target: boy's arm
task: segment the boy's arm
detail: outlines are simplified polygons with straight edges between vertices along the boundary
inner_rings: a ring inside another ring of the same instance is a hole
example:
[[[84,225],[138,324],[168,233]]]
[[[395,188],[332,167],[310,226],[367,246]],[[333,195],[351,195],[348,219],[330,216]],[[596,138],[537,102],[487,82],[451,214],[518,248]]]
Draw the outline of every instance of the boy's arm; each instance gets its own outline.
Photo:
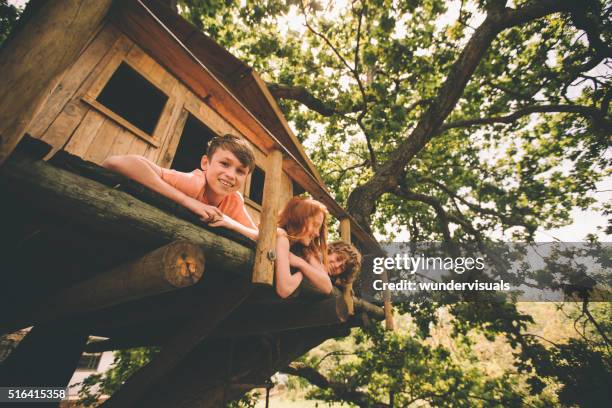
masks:
[[[196,214],[205,222],[213,222],[224,217],[217,207],[204,204],[180,191],[162,179],[162,169],[154,163],[143,157],[135,155],[126,155],[124,156],[112,156],[106,159],[102,164],[103,167],[123,175],[159,193],[185,207]]]

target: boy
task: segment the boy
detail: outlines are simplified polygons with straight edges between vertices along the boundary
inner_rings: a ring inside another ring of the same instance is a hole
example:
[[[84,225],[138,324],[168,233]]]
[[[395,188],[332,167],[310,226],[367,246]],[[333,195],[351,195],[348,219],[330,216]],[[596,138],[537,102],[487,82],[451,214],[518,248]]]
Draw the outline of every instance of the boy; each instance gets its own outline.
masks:
[[[255,160],[253,152],[247,142],[233,135],[225,135],[211,139],[206,153],[201,160],[201,168],[188,173],[184,173],[160,167],[144,157],[135,155],[112,156],[103,161],[102,166],[132,179],[169,198],[193,212],[210,225],[215,226],[223,225],[247,236],[258,230],[245,208],[243,199],[238,191],[242,188],[247,176],[255,168]]]
[[[360,272],[361,268],[361,254],[353,245],[340,241],[329,243],[328,251],[329,275],[335,285],[345,287],[352,284]]]
[[[342,241],[337,241],[329,244],[328,249],[328,254],[329,274],[333,284],[342,288],[344,299],[348,307],[348,311],[350,315],[354,315],[353,293],[353,284],[360,272],[362,258],[360,252],[352,245]]]

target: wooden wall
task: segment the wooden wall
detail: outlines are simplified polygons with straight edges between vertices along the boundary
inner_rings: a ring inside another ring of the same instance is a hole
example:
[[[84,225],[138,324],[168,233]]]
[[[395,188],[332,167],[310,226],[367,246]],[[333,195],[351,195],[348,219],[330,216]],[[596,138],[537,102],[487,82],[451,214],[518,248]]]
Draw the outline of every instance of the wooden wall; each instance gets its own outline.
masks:
[[[59,150],[64,150],[98,164],[111,155],[132,154],[142,155],[163,167],[169,167],[173,159],[189,112],[219,136],[226,133],[241,134],[215,111],[111,24],[106,23],[74,63],[66,72],[35,119],[28,133],[54,147],[49,157]],[[148,135],[102,105],[95,100],[122,61],[128,64],[168,96],[168,100],[162,112],[153,134]],[[292,197],[292,181],[283,171],[282,178],[283,191],[282,196],[283,204]],[[253,145],[258,166],[265,170],[267,166],[265,152]],[[255,221],[259,221],[260,206],[246,198],[247,208]],[[246,195],[250,181],[250,175],[241,192]]]

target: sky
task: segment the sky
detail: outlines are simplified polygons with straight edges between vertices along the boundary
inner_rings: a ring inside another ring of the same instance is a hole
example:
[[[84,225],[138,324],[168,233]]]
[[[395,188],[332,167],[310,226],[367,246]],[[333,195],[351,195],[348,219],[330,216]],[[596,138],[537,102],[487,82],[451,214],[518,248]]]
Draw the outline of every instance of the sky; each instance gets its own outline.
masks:
[[[535,240],[539,242],[547,242],[557,240],[568,242],[582,242],[587,234],[594,233],[603,241],[612,241],[612,237],[597,231],[598,226],[606,227],[607,219],[601,214],[594,211],[583,211],[575,208],[570,212],[574,222],[570,225],[552,230],[540,230],[536,232]],[[612,202],[612,176],[597,184],[597,190],[591,194],[599,203]],[[298,11],[297,7],[293,7],[286,19],[286,24],[282,24],[283,30],[290,29],[297,32],[303,32],[305,29],[303,17]],[[440,28],[458,19],[460,1],[453,1],[449,3],[447,12],[435,24]],[[328,10],[328,16],[332,18],[336,10],[346,4],[348,0],[336,0]],[[22,8],[28,0],[8,0],[8,3]],[[476,15],[470,24],[477,27],[483,16]],[[401,36],[402,32],[401,24],[400,27],[394,35]],[[407,238],[405,231],[398,239]],[[575,93],[581,90],[575,88]]]

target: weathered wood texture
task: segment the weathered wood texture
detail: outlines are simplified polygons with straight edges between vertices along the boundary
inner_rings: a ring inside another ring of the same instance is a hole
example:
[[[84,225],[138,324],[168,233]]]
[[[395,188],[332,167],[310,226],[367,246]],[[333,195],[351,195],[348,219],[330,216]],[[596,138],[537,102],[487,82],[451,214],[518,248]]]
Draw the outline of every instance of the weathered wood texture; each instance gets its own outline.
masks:
[[[196,310],[201,315],[191,320],[165,343],[161,351],[151,362],[134,373],[118,391],[101,406],[108,408],[113,407],[133,407],[139,399],[146,397],[147,391],[162,379],[170,374],[183,360],[187,356],[236,308],[246,299],[252,287],[249,282],[242,281],[237,283],[229,282],[225,286],[215,287],[216,297],[211,292],[210,296],[204,297]]]
[[[17,155],[6,163],[0,175],[0,190],[4,199],[1,217],[3,228],[2,240],[3,256],[2,276],[6,283],[0,287],[0,302],[4,307],[31,308],[37,300],[44,299],[57,291],[103,272],[117,265],[175,240],[187,240],[201,247],[206,255],[207,269],[213,273],[250,277],[255,243],[237,234],[206,226],[187,210],[143,187],[96,166],[63,154],[63,160],[58,160],[57,164],[81,172],[106,184],[83,177],[44,162]],[[119,186],[130,194],[108,186]],[[6,322],[7,316],[1,316],[0,321]]]
[[[276,248],[277,216],[280,209],[281,191],[282,153],[280,150],[274,150],[268,154],[268,165],[266,168],[266,177],[264,185],[261,221],[259,228],[259,235],[256,250],[252,281],[258,283],[272,285],[274,276],[274,261],[276,258]]]
[[[14,313],[17,319],[5,324],[0,324],[0,332],[7,332],[48,321],[65,319],[78,312],[80,314],[105,308],[132,300],[154,295],[193,285],[201,279],[204,271],[204,254],[198,246],[185,241],[176,241],[160,248],[138,259],[125,263],[61,291],[39,304],[32,312],[25,316],[19,310]]]
[[[67,327],[59,325],[34,326],[12,353],[0,364],[0,385],[5,386],[31,386],[66,387],[75,370],[89,334],[84,331],[75,331]]]
[[[68,66],[74,61],[99,28],[111,5],[112,0],[68,0],[60,2],[37,2],[38,9],[32,13],[30,20],[0,51],[0,74],[3,80],[0,84],[0,166],[7,159],[23,136],[30,124],[46,101],[55,85]],[[61,44],[62,51],[58,53],[57,44]]]

